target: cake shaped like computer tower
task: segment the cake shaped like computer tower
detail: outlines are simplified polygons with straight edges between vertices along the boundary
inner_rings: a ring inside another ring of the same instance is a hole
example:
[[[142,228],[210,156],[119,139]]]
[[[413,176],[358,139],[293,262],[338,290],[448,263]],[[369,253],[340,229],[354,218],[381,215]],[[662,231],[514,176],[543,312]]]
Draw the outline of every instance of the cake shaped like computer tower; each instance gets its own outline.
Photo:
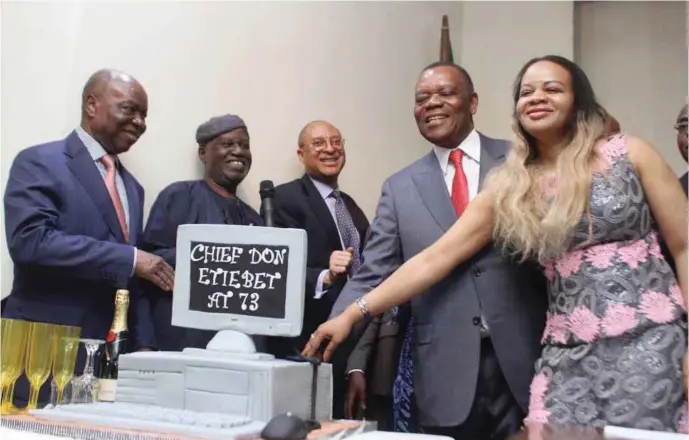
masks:
[[[295,337],[302,332],[306,268],[307,236],[304,230],[230,225],[183,225],[178,228],[175,283],[173,298],[172,324],[176,326],[219,331],[205,349],[188,348],[181,352],[138,352],[120,356],[115,402],[140,403],[185,410],[243,415],[257,421],[267,421],[277,415],[289,412],[305,419],[330,420],[332,404],[332,370],[329,364],[314,365],[310,363],[277,359],[271,355],[257,351],[252,335]]]

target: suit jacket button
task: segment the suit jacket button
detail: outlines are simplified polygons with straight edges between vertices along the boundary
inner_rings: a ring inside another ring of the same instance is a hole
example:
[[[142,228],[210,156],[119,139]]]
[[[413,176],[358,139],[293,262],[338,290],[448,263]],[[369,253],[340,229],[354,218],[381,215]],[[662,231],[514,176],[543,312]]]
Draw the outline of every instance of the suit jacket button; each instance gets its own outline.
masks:
[[[477,267],[476,266],[473,270],[474,275],[477,277],[481,276],[482,272],[483,273],[481,269]]]
[[[481,321],[480,317],[474,317],[472,320],[473,325],[477,326],[480,325]]]

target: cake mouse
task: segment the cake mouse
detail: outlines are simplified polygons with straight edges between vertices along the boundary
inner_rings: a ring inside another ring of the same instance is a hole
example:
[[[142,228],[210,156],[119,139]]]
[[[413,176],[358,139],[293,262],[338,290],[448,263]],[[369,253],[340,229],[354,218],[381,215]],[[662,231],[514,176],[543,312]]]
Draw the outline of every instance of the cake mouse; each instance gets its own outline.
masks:
[[[307,422],[298,417],[288,413],[287,414],[279,415],[270,420],[261,433],[262,440],[302,440],[306,439],[310,431],[320,428],[320,424],[316,422]]]

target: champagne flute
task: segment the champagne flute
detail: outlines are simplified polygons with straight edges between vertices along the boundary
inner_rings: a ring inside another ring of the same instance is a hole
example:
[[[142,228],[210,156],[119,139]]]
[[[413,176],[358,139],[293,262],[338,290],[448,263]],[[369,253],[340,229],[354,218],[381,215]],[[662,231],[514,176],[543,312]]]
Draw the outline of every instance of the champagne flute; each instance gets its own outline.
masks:
[[[0,414],[9,414],[17,411],[13,404],[13,394],[16,381],[23,371],[27,349],[26,348],[31,326],[30,322],[12,319],[1,319],[1,350],[0,381],[2,385],[2,402],[0,409]]]
[[[62,404],[63,399],[63,394],[66,386],[73,377],[79,344],[79,339],[81,332],[81,328],[69,326],[59,325],[55,326],[53,354],[53,365],[52,369],[53,375],[53,380],[57,389],[56,405]]]
[[[106,342],[104,340],[90,339],[81,339],[86,351],[86,359],[82,375],[78,377],[74,377],[71,382],[72,388],[72,403],[91,403],[97,400],[97,396],[99,392],[99,385],[98,378],[95,377],[95,366],[96,354],[100,346]]]
[[[25,373],[31,385],[29,400],[26,410],[37,409],[39,392],[41,387],[47,379],[50,373],[53,356],[53,351],[54,345],[53,340],[55,329],[55,325],[43,323],[35,322],[31,324],[31,330],[29,340],[28,355],[26,359]]]

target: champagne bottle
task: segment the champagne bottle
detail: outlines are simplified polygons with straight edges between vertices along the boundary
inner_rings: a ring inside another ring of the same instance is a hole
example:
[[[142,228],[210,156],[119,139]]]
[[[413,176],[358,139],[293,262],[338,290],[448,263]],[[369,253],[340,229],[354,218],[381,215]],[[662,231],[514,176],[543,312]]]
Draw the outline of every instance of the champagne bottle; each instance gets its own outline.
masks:
[[[101,359],[99,377],[99,391],[98,400],[103,401],[114,401],[117,383],[118,367],[118,361],[119,355],[127,352],[129,333],[127,321],[127,315],[129,304],[129,291],[122,289],[116,291],[115,298],[115,309],[114,316],[110,330],[106,339],[106,347]]]

